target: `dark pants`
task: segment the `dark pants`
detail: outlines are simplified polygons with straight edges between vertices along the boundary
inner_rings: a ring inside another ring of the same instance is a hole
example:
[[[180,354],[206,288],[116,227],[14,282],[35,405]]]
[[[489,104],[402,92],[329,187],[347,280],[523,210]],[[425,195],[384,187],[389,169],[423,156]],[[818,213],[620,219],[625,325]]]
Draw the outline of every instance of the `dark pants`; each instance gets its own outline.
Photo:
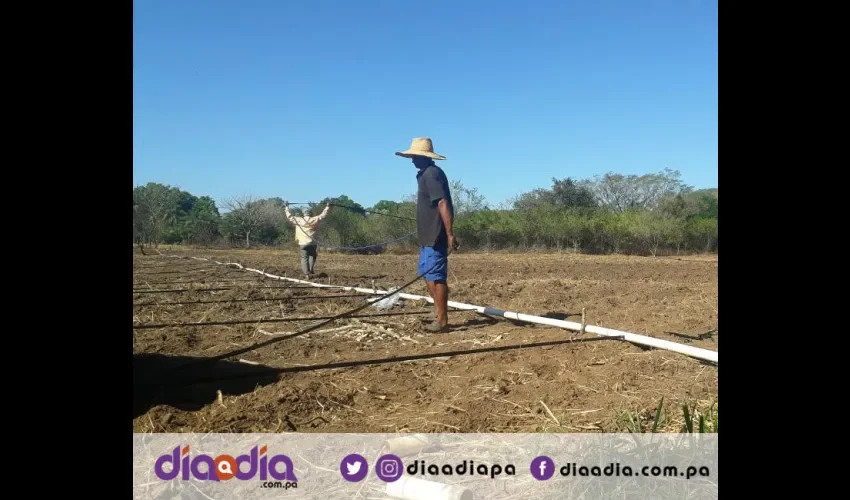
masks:
[[[300,247],[300,254],[302,271],[306,275],[310,275],[314,274],[314,268],[317,257],[317,245],[314,243]]]

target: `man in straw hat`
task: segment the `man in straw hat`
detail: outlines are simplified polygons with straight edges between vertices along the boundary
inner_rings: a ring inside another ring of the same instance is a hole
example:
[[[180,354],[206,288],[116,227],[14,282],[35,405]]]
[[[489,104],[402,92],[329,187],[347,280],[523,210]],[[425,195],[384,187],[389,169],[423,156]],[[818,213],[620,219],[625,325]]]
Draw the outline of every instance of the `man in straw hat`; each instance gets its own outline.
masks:
[[[418,170],[417,219],[417,228],[420,251],[418,270],[420,274],[428,271],[424,276],[431,296],[435,305],[435,322],[425,327],[428,332],[439,332],[448,330],[447,304],[448,300],[447,271],[448,254],[459,247],[452,230],[454,211],[448,180],[442,169],[435,164],[433,160],[445,160],[446,158],[434,152],[431,138],[413,138],[409,149],[394,154],[410,159]]]

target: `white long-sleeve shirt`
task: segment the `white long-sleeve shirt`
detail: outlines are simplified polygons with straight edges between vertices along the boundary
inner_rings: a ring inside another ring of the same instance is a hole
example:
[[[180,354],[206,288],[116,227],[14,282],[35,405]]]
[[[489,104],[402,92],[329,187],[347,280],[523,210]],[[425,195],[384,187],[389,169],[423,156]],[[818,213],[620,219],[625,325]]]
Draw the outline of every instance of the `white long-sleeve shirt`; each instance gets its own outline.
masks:
[[[285,208],[285,214],[288,220],[294,224],[296,240],[300,246],[308,245],[313,242],[313,238],[316,232],[319,222],[327,216],[329,211],[330,207],[326,206],[324,210],[317,216],[312,217],[308,216],[301,217],[293,216],[290,212],[287,205]]]

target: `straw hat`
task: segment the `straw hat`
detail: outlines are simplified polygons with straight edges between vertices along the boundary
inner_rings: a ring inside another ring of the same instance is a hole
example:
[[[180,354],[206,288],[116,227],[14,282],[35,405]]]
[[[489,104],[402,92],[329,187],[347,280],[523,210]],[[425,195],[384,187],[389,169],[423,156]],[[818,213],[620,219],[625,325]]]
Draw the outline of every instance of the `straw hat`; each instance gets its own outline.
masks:
[[[438,160],[445,160],[446,158],[438,154],[434,153],[433,148],[432,139],[425,137],[413,138],[409,149],[405,151],[397,152],[395,154],[402,157],[409,158],[413,156],[423,156]]]

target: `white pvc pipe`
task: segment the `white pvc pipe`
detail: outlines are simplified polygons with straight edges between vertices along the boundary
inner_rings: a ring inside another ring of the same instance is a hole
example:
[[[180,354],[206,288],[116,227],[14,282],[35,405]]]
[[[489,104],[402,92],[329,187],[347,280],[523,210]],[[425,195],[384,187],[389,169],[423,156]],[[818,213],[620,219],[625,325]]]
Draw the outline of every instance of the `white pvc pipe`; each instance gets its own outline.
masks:
[[[406,500],[473,500],[473,495],[471,491],[459,485],[452,485],[410,477],[402,477],[397,480],[386,484],[386,492],[389,497]]]
[[[426,435],[419,434],[388,439],[385,443],[385,447],[389,453],[401,457],[409,456],[418,454],[430,444]]]
[[[715,363],[718,363],[718,352],[637,334],[591,325],[585,325],[585,331],[608,337],[622,337],[627,342],[675,352]],[[581,323],[518,313],[484,306],[448,301],[447,306],[462,310],[473,310],[486,315],[499,316],[524,322],[545,325],[577,331],[581,331]],[[245,267],[237,263],[222,263],[214,260],[217,264],[232,265],[244,270],[261,274],[269,278],[309,285],[320,288],[332,288],[374,295],[383,295],[389,291],[365,288],[331,285],[326,285],[318,283],[273,275],[260,270]],[[433,299],[429,297],[404,293],[398,293],[401,298],[412,300],[424,300],[433,304]]]

